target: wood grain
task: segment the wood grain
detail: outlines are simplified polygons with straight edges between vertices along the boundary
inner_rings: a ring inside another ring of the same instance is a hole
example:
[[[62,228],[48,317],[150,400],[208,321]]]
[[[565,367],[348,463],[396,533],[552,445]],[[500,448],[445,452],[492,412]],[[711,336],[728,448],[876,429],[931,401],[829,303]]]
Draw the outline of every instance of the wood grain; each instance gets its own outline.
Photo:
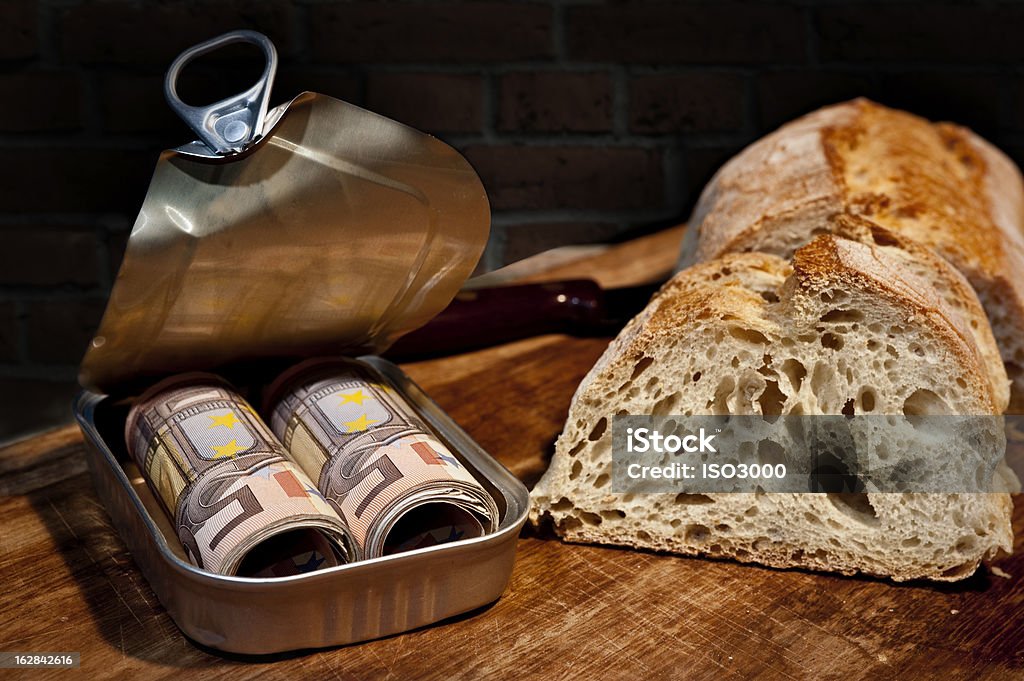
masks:
[[[869,679],[910,678],[979,679],[1024,678],[1024,501],[1016,498],[1017,553],[998,563],[1008,579],[986,570],[956,585],[907,584],[771,569],[610,548],[571,545],[526,531],[519,543],[516,568],[507,594],[495,604],[445,623],[390,638],[342,648],[255,659],[221,655],[194,645],[180,633],[156,599],[112,528],[90,485],[76,428],[65,428],[0,450],[0,651],[82,651],[82,666],[89,679],[174,679],[195,676],[207,679],[404,679],[507,678]],[[544,469],[577,384],[603,350],[608,340],[547,336],[451,358],[405,365],[406,371],[482,445],[530,485]],[[628,267],[648,274],[661,254],[652,256],[650,268],[631,254]],[[69,672],[33,670],[23,678],[66,677]],[[606,252],[601,268],[614,268]],[[18,677],[6,669],[0,678]]]

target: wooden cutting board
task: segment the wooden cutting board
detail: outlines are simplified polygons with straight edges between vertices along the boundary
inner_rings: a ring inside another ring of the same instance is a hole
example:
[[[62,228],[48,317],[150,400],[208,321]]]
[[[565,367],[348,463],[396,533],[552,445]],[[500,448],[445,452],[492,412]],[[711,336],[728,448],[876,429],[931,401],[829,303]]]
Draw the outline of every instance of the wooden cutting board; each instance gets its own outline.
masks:
[[[208,679],[516,678],[859,679],[920,678],[963,679],[1024,678],[1024,498],[1015,499],[1016,555],[998,562],[1001,574],[984,569],[966,581],[950,585],[910,584],[781,570],[604,547],[572,545],[524,531],[510,588],[499,602],[443,624],[380,640],[337,649],[254,659],[220,655],[198,647],[182,635],[155,598],[112,527],[89,482],[77,429],[69,426],[0,450],[0,651],[81,651],[85,679],[179,679],[183,674]],[[451,358],[405,365],[404,369],[484,447],[531,486],[545,467],[575,388],[609,341],[547,336]],[[676,229],[611,249],[593,258],[530,276],[535,279],[594,275],[607,284],[639,283],[671,268],[682,230]],[[68,671],[33,670],[24,678],[67,677]],[[0,669],[0,679],[17,673]]]

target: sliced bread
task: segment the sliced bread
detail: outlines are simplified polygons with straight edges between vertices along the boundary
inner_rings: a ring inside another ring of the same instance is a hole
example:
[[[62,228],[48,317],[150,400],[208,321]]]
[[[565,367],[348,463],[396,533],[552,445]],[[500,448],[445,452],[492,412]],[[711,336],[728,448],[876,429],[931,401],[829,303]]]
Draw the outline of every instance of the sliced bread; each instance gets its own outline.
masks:
[[[716,494],[619,494],[612,492],[612,417],[623,414],[900,414],[909,413],[992,414],[1000,411],[992,374],[998,372],[984,356],[965,318],[900,260],[907,253],[886,243],[855,241],[828,234],[797,250],[791,260],[764,253],[730,254],[679,272],[617,337],[578,388],[549,469],[532,492],[532,518],[535,523],[551,522],[556,532],[569,541],[602,543],[739,559],[780,567],[799,567],[909,579],[956,580],[971,574],[980,562],[1012,547],[1010,494],[848,494],[738,493]],[[968,287],[960,292],[966,309],[978,306]],[[1011,490],[1017,481],[1004,469],[1002,489]]]
[[[855,215],[928,246],[950,261],[970,281],[985,308],[1012,384],[1010,412],[1024,413],[1024,252],[1024,182],[1018,169],[1005,155],[967,129],[949,124],[933,124],[922,118],[860,99],[818,110],[792,122],[755,143],[727,163],[706,186],[691,219],[680,262],[680,268],[730,252],[759,251],[787,257],[818,233],[834,229],[836,215]]]

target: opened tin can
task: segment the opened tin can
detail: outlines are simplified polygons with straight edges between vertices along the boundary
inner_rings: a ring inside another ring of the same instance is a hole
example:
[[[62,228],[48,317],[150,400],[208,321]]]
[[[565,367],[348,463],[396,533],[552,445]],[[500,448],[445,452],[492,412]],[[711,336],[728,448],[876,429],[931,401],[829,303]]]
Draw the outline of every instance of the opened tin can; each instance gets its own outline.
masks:
[[[82,363],[80,381],[86,389],[74,403],[98,495],[151,587],[182,631],[202,645],[234,653],[262,654],[351,643],[406,631],[478,608],[499,598],[510,578],[518,533],[527,518],[527,489],[469,437],[394,365],[371,354],[358,359],[409,403],[420,418],[492,495],[499,512],[497,530],[480,536],[287,577],[252,578],[217,575],[189,564],[170,521],[128,454],[122,437],[130,399],[144,385],[176,372],[211,369],[258,390],[291,361],[317,355],[353,356],[383,351],[401,335],[425,323],[449,303],[478,260],[488,237],[489,212],[483,187],[469,164],[455,151],[434,138],[357,107],[308,92],[274,110],[266,107],[277,59],[272,44],[262,35],[239,30],[183,52],[167,73],[168,100],[196,132],[200,140],[161,154],[100,327]],[[260,81],[245,93],[201,109],[183,104],[176,96],[176,75],[189,60],[231,42],[251,42],[262,48],[268,64]]]

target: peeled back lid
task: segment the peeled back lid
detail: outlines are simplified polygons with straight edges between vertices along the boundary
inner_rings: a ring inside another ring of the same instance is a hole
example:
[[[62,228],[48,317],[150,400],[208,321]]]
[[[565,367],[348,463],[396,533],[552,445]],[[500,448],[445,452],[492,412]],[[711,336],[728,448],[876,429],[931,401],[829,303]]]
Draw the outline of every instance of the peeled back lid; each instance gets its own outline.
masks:
[[[484,187],[463,156],[435,138],[358,107],[319,94],[305,93],[286,105],[253,119],[248,142],[221,151],[199,142],[161,153],[100,326],[80,367],[80,383],[87,388],[111,392],[127,384],[183,371],[215,368],[257,358],[381,352],[403,334],[422,325],[447,306],[478,261],[489,235],[489,210]],[[229,36],[252,43],[251,32],[235,32],[183,53],[183,58]],[[246,110],[221,116],[221,120],[258,110],[249,97]],[[266,58],[272,81],[271,54]]]

